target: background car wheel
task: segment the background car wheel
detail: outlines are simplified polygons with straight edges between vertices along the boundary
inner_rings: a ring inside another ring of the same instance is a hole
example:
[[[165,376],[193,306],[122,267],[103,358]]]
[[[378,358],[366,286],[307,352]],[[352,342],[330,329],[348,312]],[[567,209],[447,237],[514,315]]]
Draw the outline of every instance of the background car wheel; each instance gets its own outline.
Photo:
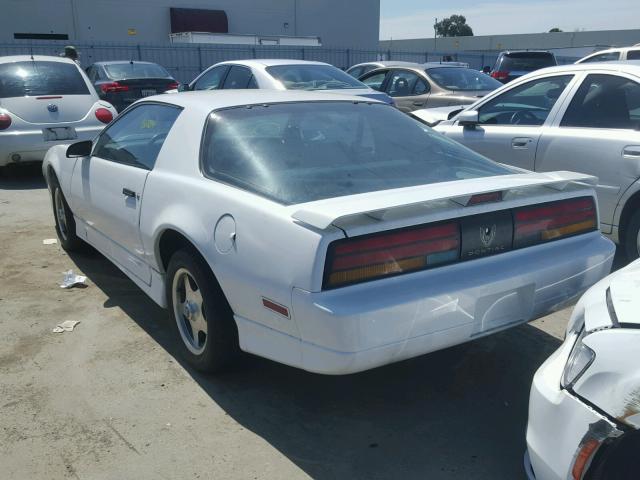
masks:
[[[55,175],[51,175],[50,182],[52,201],[56,232],[63,248],[67,251],[77,251],[83,246],[83,242],[76,234],[76,224],[72,213],[61,189],[58,181]]]
[[[625,229],[624,247],[627,258],[630,261],[637,259],[640,255],[640,211],[636,211],[631,217]]]
[[[200,371],[215,372],[223,370],[231,365],[239,354],[238,335],[232,311],[219,285],[205,261],[198,255],[188,250],[178,250],[171,258],[167,269],[166,284],[166,293],[170,312],[180,339],[183,353],[188,362]]]

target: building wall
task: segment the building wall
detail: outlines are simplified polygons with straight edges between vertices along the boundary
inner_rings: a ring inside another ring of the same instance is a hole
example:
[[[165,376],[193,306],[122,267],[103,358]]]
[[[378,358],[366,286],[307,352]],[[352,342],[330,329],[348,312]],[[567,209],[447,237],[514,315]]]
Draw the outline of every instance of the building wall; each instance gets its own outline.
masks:
[[[593,51],[596,47],[613,46],[623,46],[632,45],[640,42],[640,29],[635,30],[618,30],[529,34],[501,35],[464,37],[408,39],[404,40],[386,40],[380,42],[380,48],[403,51],[435,51],[452,53],[458,51],[493,51],[509,49],[545,49],[563,51],[566,55],[571,49],[577,56],[581,56],[582,51]]]
[[[379,0],[143,0],[1,0],[0,31],[0,40],[13,40],[13,33],[45,33],[68,34],[70,44],[74,41],[96,41],[167,42],[170,31],[169,7],[202,8],[226,11],[229,23],[229,33],[271,35],[319,36],[324,46],[347,47],[374,50],[378,48],[379,30]]]

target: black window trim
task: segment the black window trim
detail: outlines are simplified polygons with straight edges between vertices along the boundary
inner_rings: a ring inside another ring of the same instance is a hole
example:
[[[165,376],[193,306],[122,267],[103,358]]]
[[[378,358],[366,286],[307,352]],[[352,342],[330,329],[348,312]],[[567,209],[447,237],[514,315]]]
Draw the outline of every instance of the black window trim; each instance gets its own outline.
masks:
[[[153,171],[153,168],[148,168],[140,163],[133,164],[131,163],[121,162],[111,159],[109,159],[94,155],[95,149],[99,140],[113,125],[130,112],[142,106],[156,105],[168,107],[172,107],[180,111],[179,115],[184,109],[184,107],[170,103],[158,101],[145,101],[140,103],[136,103],[131,105],[121,112],[94,138],[92,147],[90,157],[95,157],[105,161],[149,171]],[[173,129],[173,124],[169,132]]]

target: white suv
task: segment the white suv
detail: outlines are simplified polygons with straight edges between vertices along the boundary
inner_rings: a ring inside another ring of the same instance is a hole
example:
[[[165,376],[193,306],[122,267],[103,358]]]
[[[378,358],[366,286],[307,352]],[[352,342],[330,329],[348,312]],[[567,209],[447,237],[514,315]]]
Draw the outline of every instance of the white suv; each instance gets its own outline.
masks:
[[[640,44],[630,47],[613,48],[596,52],[586,56],[583,58],[575,62],[576,64],[587,63],[611,61],[617,61],[640,60]]]

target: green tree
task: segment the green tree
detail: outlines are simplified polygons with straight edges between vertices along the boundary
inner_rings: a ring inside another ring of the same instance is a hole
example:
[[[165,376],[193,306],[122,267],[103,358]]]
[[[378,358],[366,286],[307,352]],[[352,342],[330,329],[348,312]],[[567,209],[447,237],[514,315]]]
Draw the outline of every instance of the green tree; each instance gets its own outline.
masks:
[[[473,36],[473,30],[466,22],[466,18],[462,15],[458,15],[454,14],[447,18],[443,19],[435,24],[436,34],[441,37]]]
[[[549,33],[558,33],[563,32],[563,30],[557,27],[556,27],[549,29]]]

